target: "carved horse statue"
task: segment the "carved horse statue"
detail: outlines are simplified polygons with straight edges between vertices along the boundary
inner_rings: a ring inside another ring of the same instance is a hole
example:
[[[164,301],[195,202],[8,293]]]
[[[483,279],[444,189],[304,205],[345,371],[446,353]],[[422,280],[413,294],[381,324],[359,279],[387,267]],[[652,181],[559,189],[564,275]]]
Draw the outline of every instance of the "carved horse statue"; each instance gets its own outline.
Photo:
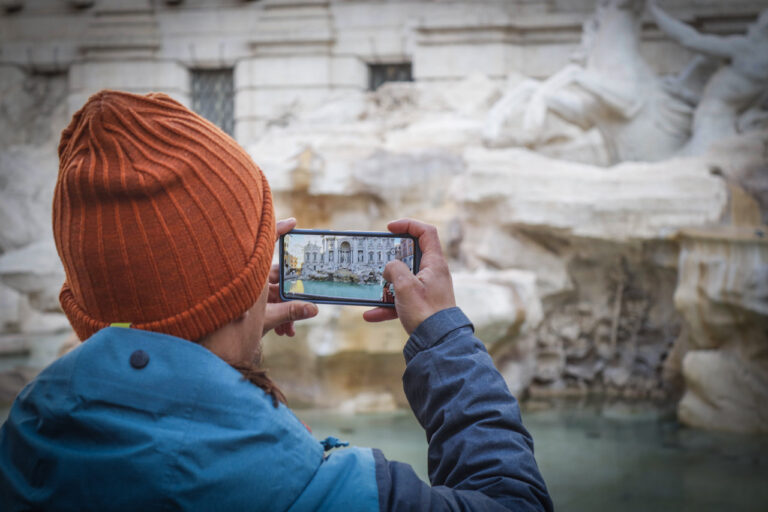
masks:
[[[510,90],[489,112],[484,132],[485,140],[492,144],[500,137],[505,123],[513,122],[522,108],[522,127],[517,142],[534,149],[543,143],[544,127],[547,116],[553,114],[586,130],[596,128],[602,136],[611,164],[623,161],[656,161],[665,159],[680,149],[689,137],[693,109],[653,72],[639,51],[641,20],[646,0],[600,0],[595,15],[584,24],[580,62],[569,65],[538,85],[529,80]]]

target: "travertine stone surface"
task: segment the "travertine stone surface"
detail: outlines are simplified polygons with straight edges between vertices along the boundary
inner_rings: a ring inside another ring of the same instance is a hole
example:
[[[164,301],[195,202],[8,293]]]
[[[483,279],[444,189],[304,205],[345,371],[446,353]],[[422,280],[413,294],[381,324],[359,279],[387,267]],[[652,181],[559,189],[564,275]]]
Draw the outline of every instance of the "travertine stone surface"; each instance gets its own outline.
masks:
[[[745,360],[729,352],[710,350],[697,350],[687,354],[683,363],[683,370],[686,381],[687,390],[678,407],[678,417],[685,424],[694,427],[737,432],[758,433],[768,433],[768,411],[765,404],[768,399],[768,381],[765,377],[768,367],[763,359],[760,363],[750,360]]]
[[[682,227],[717,222],[723,217],[728,199],[726,187],[722,179],[711,175],[705,161],[691,159],[670,161],[662,165],[626,163],[607,169],[550,159],[525,150],[488,150],[471,148],[463,155],[469,169],[456,182],[455,194],[469,209],[466,217],[474,222],[495,218],[497,223],[512,225],[546,226],[553,230],[579,236],[620,240],[661,238]]]
[[[768,232],[763,228],[734,228],[687,231],[681,237],[679,285],[675,294],[675,303],[685,323],[688,350],[682,362],[682,370],[688,386],[678,408],[680,419],[688,425],[734,431],[768,433]]]
[[[54,245],[53,240],[44,239],[19,249],[8,251],[0,255],[0,280],[15,290],[28,296],[35,306],[42,311],[58,311],[58,292],[64,280],[64,272]]]
[[[0,66],[0,82],[3,93],[0,97],[0,172],[0,285],[2,289],[3,328],[1,332],[34,331],[49,329],[49,332],[62,329],[62,318],[58,303],[58,294],[64,275],[51,235],[51,203],[58,167],[56,150],[59,132],[67,123],[66,102],[66,78],[60,75],[42,76],[30,76],[12,67]]]

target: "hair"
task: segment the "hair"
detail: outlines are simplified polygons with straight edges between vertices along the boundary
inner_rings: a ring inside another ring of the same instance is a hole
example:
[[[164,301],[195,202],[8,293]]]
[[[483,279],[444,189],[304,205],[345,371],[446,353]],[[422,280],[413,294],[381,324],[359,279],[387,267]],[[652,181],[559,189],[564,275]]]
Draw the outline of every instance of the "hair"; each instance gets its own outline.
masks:
[[[229,364],[243,375],[243,379],[260,388],[271,397],[275,408],[281,403],[287,406],[287,401],[285,396],[280,389],[268,375],[268,371],[261,367],[262,357],[261,344],[259,343],[258,353],[252,362],[247,363]]]
[[[241,365],[231,365],[243,375],[243,379],[248,381],[261,389],[272,398],[273,405],[276,409],[280,403],[287,405],[285,395],[268,375],[266,370],[262,368],[256,363]]]

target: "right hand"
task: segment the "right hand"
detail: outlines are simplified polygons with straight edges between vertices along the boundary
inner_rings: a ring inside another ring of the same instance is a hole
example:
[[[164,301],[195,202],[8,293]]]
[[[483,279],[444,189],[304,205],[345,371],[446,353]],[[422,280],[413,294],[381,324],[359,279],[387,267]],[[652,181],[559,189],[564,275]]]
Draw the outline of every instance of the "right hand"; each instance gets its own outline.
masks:
[[[411,219],[402,219],[388,223],[387,227],[391,233],[407,233],[417,238],[422,252],[419,272],[415,276],[404,262],[396,260],[388,263],[383,274],[385,279],[394,284],[395,298],[395,309],[380,307],[365,312],[363,316],[366,321],[377,322],[399,318],[405,330],[409,335],[425,320],[437,312],[455,306],[455,300],[450,273],[439,242],[436,227]]]

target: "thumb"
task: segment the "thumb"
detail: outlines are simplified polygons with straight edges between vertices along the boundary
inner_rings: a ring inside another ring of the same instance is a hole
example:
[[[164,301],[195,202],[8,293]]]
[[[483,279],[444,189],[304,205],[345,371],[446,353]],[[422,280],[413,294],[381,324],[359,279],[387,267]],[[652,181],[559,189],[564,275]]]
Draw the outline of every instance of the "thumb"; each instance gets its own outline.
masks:
[[[316,316],[318,312],[318,307],[314,304],[303,301],[288,301],[290,302],[273,303],[269,304],[267,315],[265,319],[265,328],[270,329],[282,324],[302,320]]]
[[[405,280],[415,279],[415,277],[408,266],[400,260],[394,260],[387,264],[382,275],[388,282],[393,283],[396,287],[398,281],[402,282]]]
[[[289,218],[276,221],[276,232],[278,237],[289,232],[295,227],[297,222],[295,218],[291,217]]]

